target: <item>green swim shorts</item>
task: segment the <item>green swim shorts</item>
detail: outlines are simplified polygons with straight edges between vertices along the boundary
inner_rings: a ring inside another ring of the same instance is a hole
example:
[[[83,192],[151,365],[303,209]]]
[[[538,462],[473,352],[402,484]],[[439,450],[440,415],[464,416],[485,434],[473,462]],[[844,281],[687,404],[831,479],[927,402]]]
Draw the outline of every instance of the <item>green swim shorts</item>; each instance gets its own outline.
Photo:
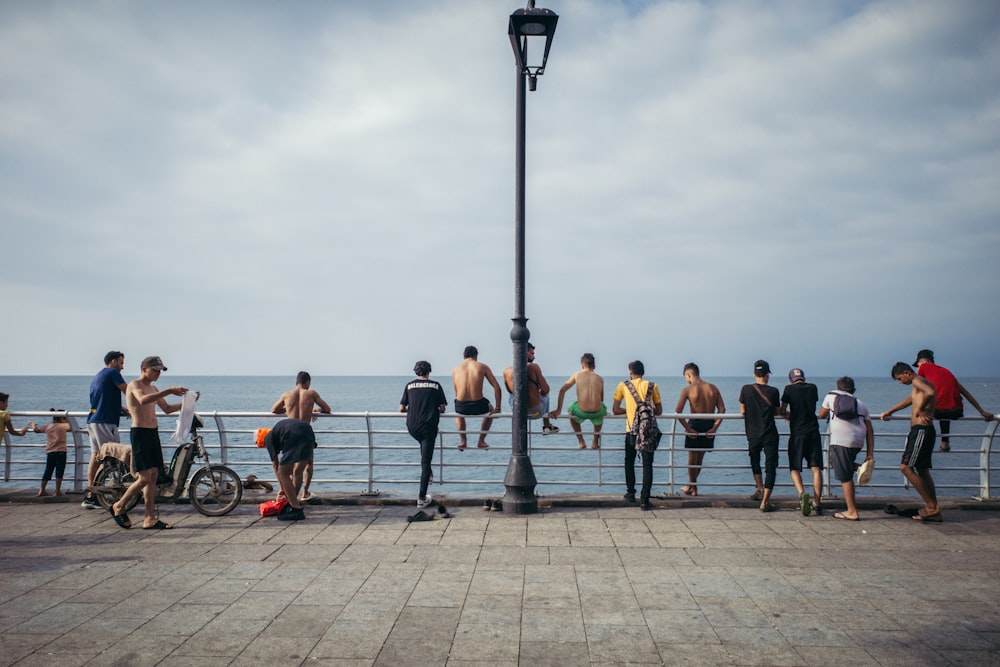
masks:
[[[583,412],[578,406],[577,402],[573,402],[569,407],[568,412],[576,423],[582,423],[587,420],[591,421],[593,425],[598,426],[603,424],[603,417],[607,415],[607,410],[606,405],[602,403],[601,407],[598,411],[592,412]]]

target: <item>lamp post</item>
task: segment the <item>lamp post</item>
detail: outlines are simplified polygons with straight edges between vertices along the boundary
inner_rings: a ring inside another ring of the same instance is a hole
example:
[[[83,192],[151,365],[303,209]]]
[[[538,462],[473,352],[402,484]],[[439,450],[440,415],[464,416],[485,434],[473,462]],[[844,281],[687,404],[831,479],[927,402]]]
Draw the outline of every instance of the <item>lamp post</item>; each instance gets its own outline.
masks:
[[[502,504],[505,513],[530,514],[537,512],[536,481],[527,448],[527,346],[530,335],[525,314],[525,97],[526,82],[528,90],[535,91],[538,77],[543,74],[558,17],[551,9],[535,8],[535,0],[529,0],[527,8],[516,10],[510,17],[508,33],[516,61],[516,98],[515,233],[515,314],[510,335],[513,345],[513,392],[512,451],[504,481],[506,491]],[[528,39],[541,38],[545,41],[539,65],[528,64]]]

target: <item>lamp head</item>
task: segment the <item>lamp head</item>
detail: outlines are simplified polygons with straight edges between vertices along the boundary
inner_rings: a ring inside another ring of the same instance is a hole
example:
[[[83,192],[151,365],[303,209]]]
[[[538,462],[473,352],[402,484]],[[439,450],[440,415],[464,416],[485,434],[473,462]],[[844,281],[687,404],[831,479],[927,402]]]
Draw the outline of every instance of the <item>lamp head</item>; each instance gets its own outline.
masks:
[[[552,40],[559,17],[552,10],[541,8],[536,8],[533,0],[529,0],[528,8],[515,10],[510,17],[508,33],[515,56],[518,69],[522,74],[530,77],[531,83],[530,89],[535,90],[535,77],[543,75]],[[530,64],[528,57],[528,38],[544,38],[544,45],[540,64]]]

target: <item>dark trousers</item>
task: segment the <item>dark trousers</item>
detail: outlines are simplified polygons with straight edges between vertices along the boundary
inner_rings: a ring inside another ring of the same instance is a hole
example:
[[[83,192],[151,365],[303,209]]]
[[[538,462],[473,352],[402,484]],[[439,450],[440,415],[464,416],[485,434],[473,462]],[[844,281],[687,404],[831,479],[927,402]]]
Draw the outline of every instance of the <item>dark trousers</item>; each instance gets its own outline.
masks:
[[[763,450],[765,459],[764,488],[773,489],[775,482],[779,459],[779,437],[775,434],[748,439],[751,468],[754,475],[761,475],[760,455]]]
[[[46,466],[43,474],[42,481],[51,481],[54,471],[56,479],[60,480],[64,478],[64,473],[67,461],[67,452],[51,452],[46,455]]]
[[[640,498],[642,503],[647,503],[650,498],[653,479],[653,468],[654,452],[637,452],[634,443],[634,436],[630,432],[625,439],[625,475],[627,492],[633,495],[636,491],[635,484],[635,464],[637,453],[641,454],[642,468],[642,484]]]
[[[409,433],[420,443],[421,459],[421,473],[418,499],[425,498],[431,475],[431,467],[435,445],[438,433],[437,428],[426,428],[419,431]]]

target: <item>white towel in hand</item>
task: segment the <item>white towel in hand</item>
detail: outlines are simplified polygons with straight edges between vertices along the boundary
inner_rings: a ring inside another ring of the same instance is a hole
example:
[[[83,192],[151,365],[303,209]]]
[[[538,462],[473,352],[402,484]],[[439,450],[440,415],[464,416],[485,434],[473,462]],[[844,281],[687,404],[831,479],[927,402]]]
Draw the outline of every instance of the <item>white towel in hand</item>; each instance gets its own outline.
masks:
[[[180,445],[188,441],[193,419],[197,392],[190,390],[182,396],[182,404],[180,413],[178,417],[175,432],[170,438]]]

